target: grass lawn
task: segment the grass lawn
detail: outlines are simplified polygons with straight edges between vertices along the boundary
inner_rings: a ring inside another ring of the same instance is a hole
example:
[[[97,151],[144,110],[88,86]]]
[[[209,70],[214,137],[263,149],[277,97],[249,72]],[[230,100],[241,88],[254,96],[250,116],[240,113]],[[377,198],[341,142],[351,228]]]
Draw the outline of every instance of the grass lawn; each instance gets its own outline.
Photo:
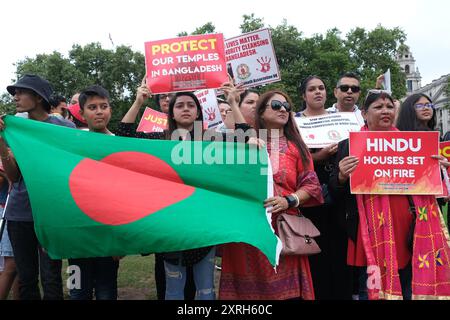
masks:
[[[443,208],[443,215],[447,226],[448,224],[448,202]]]
[[[155,281],[154,278],[154,254],[147,256],[127,256],[120,261],[120,265],[118,273],[118,300],[157,300]],[[62,271],[65,299],[69,299],[67,285],[67,279],[69,275],[66,271],[68,266],[67,260],[64,260]],[[216,268],[215,273],[215,277],[216,295],[217,293],[220,276],[220,272]]]

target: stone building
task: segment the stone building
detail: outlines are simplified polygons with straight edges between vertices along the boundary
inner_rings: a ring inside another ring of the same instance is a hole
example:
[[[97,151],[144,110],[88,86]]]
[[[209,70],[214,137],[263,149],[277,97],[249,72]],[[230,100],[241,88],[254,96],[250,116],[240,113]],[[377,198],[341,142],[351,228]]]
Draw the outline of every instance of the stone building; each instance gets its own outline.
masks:
[[[436,110],[437,118],[437,125],[442,134],[445,134],[450,128],[450,118],[449,113],[450,101],[450,97],[446,95],[446,88],[450,80],[450,74],[442,76],[438,79],[433,81],[429,84],[414,91],[414,93],[423,93],[427,95],[431,98]]]
[[[397,61],[402,69],[405,73],[406,77],[407,96],[416,93],[424,93],[430,97],[435,107],[437,118],[437,126],[441,134],[445,134],[450,128],[450,117],[449,113],[450,103],[450,98],[446,94],[446,88],[450,80],[450,74],[445,75],[436,80],[431,81],[433,82],[422,87],[421,84],[421,78],[419,70],[415,65],[415,60],[410,50],[407,46],[404,46],[399,52],[397,56]]]

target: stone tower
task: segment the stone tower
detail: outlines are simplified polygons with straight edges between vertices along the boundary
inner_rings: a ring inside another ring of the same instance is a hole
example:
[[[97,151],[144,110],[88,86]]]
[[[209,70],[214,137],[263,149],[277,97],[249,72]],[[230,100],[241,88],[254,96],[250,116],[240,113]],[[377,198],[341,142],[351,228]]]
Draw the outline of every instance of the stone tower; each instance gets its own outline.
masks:
[[[415,66],[415,60],[408,46],[402,45],[399,49],[397,57],[397,61],[401,68],[405,72],[406,78],[406,86],[408,95],[417,90],[421,87],[421,78],[419,70]]]

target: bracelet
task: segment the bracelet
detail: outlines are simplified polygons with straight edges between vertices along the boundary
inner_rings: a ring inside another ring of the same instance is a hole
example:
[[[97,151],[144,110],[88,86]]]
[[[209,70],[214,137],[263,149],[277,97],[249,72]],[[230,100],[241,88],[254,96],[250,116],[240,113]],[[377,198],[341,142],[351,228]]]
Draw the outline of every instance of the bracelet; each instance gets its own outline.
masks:
[[[0,156],[0,158],[3,162],[3,160],[9,161],[10,160],[10,156],[9,153],[6,157]]]
[[[295,203],[294,207],[298,207],[300,205],[300,201],[299,198],[296,193],[292,193],[291,195],[295,198],[296,202],[296,205]]]

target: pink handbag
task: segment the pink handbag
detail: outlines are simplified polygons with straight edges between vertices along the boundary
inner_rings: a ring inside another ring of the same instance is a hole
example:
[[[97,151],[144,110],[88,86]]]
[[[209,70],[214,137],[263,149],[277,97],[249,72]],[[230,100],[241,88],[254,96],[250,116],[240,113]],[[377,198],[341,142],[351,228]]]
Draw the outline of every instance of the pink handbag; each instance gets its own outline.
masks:
[[[292,215],[285,213],[278,215],[277,222],[278,232],[280,240],[282,241],[283,247],[280,255],[313,255],[321,252],[321,250],[316,242],[313,238],[320,236],[320,232],[309,219],[300,214],[301,215]]]

